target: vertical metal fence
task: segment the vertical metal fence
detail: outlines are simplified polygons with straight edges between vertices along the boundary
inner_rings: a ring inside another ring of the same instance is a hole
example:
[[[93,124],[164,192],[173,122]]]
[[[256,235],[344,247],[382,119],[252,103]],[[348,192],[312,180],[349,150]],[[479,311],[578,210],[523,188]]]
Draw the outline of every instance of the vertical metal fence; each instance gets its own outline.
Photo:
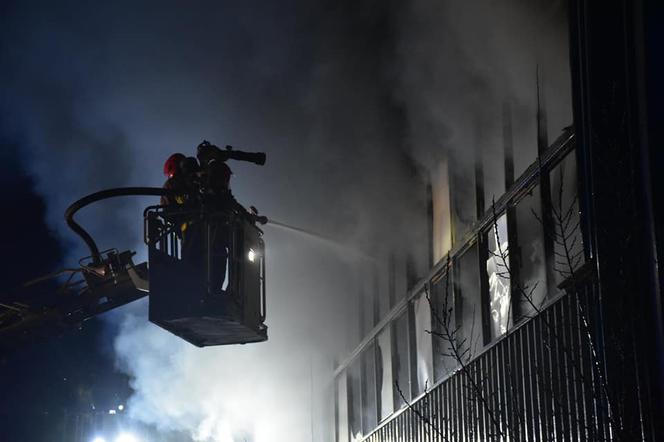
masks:
[[[582,288],[562,296],[537,314],[512,330],[505,336],[429,391],[422,397],[379,427],[364,439],[368,442],[425,441],[599,441],[612,439],[610,408],[602,369],[600,336],[596,332],[598,325],[598,313],[594,284],[588,283]]]

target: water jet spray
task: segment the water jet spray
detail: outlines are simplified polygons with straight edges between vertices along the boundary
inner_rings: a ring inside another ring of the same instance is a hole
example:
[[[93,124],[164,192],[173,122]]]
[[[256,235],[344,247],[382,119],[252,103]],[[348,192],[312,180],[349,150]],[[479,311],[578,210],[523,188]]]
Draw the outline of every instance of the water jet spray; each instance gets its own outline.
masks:
[[[266,225],[271,225],[297,234],[306,238],[315,240],[327,246],[340,251],[347,255],[349,254],[360,259],[373,261],[375,259],[355,247],[328,236],[306,229],[298,227],[268,218]]]

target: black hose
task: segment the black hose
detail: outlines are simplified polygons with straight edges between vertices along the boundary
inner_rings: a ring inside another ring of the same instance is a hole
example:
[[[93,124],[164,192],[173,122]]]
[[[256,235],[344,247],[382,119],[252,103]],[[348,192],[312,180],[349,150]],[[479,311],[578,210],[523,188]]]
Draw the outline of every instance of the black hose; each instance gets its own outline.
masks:
[[[68,226],[77,234],[82,238],[90,250],[94,263],[98,264],[102,262],[102,258],[99,250],[95,242],[89,233],[78,224],[73,218],[74,214],[79,210],[88,205],[101,200],[121,196],[161,196],[173,194],[173,190],[160,188],[148,187],[126,187],[122,188],[116,188],[100,191],[86,196],[76,201],[67,208],[64,215]]]

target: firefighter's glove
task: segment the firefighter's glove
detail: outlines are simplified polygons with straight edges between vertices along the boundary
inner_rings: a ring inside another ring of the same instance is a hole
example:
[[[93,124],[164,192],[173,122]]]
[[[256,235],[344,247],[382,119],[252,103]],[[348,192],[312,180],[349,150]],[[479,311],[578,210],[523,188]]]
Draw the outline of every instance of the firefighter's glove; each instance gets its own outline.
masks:
[[[268,222],[268,218],[265,216],[255,216],[254,218],[256,222],[261,224],[263,225],[267,223]]]

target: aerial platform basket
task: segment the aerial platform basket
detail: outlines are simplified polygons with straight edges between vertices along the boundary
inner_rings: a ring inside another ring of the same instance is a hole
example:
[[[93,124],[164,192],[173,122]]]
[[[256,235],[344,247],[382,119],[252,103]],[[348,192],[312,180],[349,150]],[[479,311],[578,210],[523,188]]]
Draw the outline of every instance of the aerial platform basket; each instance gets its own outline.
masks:
[[[218,345],[267,341],[267,328],[265,324],[265,256],[261,230],[239,213],[229,212],[189,210],[181,206],[150,206],[145,211],[145,240],[149,250],[149,320],[176,335],[199,347]]]

